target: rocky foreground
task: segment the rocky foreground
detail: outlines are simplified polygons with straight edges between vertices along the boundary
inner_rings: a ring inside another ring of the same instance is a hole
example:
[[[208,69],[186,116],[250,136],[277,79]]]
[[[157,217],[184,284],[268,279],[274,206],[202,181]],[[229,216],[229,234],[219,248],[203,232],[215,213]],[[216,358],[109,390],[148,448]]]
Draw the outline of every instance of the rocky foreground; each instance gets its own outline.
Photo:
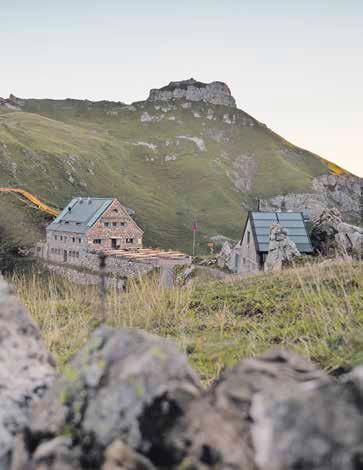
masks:
[[[90,469],[117,470],[170,469],[313,470],[358,470],[363,468],[363,368],[359,367],[339,381],[325,374],[309,362],[288,351],[274,351],[257,358],[243,360],[231,370],[225,372],[209,390],[203,390],[197,375],[188,364],[187,359],[168,341],[137,330],[118,329],[102,326],[95,331],[87,344],[66,366],[62,375],[55,374],[54,366],[41,341],[39,332],[6,284],[0,281],[0,470],[51,470]]]

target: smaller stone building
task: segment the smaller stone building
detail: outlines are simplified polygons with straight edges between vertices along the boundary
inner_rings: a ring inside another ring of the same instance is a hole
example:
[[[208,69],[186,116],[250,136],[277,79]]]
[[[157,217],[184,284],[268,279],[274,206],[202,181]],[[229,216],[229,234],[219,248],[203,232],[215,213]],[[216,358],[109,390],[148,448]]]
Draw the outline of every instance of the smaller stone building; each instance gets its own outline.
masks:
[[[72,200],[61,213],[47,228],[47,242],[46,246],[48,259],[57,262],[70,263],[87,254],[93,252],[112,250],[133,250],[142,248],[143,232],[130,215],[132,211],[121,204],[116,198],[83,198],[79,197]]]
[[[242,239],[234,248],[231,253],[229,264],[231,270],[240,274],[245,274],[257,272],[264,269],[266,259],[269,251],[270,233],[270,228],[272,224],[278,224],[286,230],[288,236],[295,244],[298,250],[302,254],[311,254],[313,249],[305,223],[303,213],[299,212],[250,211],[242,234]]]

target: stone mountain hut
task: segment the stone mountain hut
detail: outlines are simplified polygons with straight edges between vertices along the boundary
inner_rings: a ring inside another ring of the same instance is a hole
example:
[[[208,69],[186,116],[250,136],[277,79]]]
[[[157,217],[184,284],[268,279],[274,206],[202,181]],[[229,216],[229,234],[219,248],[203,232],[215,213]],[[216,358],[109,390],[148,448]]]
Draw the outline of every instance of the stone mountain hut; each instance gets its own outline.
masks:
[[[143,231],[138,226],[131,216],[134,212],[122,205],[116,198],[97,198],[93,197],[85,198],[78,197],[73,199],[53,222],[47,228],[47,243],[48,257],[57,261],[67,262],[71,258],[78,258],[90,252],[125,249],[130,250],[142,248]]]

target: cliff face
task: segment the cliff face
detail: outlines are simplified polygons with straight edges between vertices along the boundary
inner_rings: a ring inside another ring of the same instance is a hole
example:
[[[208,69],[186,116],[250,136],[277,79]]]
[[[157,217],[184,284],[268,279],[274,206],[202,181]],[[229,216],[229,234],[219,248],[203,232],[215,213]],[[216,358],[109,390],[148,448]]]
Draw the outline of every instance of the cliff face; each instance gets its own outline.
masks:
[[[203,101],[211,104],[227,106],[236,108],[236,104],[235,100],[231,94],[229,87],[224,83],[218,81],[207,84],[199,82],[192,78],[191,79],[182,81],[171,82],[166,86],[159,89],[151,89],[148,101],[165,101],[184,98],[189,101]]]
[[[319,216],[324,209],[336,207],[342,213],[343,220],[359,224],[361,223],[361,218],[360,209],[363,180],[357,176],[351,175],[341,175],[328,174],[316,177],[312,180],[311,191],[307,191],[303,193],[291,193],[284,195],[278,195],[262,201],[262,210],[286,210],[299,211],[303,212],[313,219]]]

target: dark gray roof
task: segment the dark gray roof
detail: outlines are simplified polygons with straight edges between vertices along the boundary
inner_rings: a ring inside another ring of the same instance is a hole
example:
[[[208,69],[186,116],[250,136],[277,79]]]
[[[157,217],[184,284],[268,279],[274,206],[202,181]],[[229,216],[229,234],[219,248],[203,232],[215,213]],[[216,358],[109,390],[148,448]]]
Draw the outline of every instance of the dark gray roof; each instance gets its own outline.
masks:
[[[65,232],[85,233],[98,219],[112,203],[113,199],[111,198],[74,198],[63,210],[59,216],[47,227],[47,230],[53,230]]]
[[[257,252],[268,252],[269,244],[269,234],[271,224],[278,223],[287,230],[289,238],[294,241],[298,250],[302,253],[311,253],[313,250],[311,243],[304,221],[303,214],[300,212],[250,212],[250,218],[253,232],[256,243]]]

